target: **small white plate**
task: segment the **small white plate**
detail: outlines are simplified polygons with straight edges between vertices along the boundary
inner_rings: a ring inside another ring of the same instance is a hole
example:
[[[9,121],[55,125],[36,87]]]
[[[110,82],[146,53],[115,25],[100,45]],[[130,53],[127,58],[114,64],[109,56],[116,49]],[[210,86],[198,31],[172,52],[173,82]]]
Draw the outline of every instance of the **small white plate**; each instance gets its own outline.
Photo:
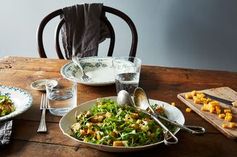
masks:
[[[114,73],[112,65],[112,57],[101,58],[95,57],[87,57],[80,59],[80,63],[86,74],[87,75],[91,78],[89,81],[83,81],[82,77],[81,79],[82,73],[79,67],[72,62],[70,62],[64,65],[61,69],[61,75],[67,79],[75,82],[87,85],[94,86],[102,86],[112,84],[116,83],[115,82]]]
[[[20,88],[6,86],[0,85],[0,91],[1,95],[8,94],[11,100],[12,100],[15,107],[15,111],[11,112],[12,113],[0,117],[0,122],[3,121],[10,119],[11,119],[16,116],[21,114],[28,110],[32,105],[32,98],[31,94],[30,94],[26,91]]]
[[[94,99],[94,100],[89,101],[79,105],[70,111],[65,115],[62,117],[59,123],[60,128],[64,135],[81,144],[100,150],[110,152],[129,152],[142,150],[150,148],[158,145],[164,142],[162,141],[156,143],[143,146],[131,147],[116,147],[98,144],[87,143],[79,140],[71,136],[70,137],[71,132],[71,128],[70,130],[72,124],[76,123],[76,120],[75,115],[76,115],[85,111],[87,111],[94,105],[97,100],[98,99]],[[181,111],[177,108],[165,102],[157,100],[149,99],[150,104],[156,104],[160,106],[164,107],[166,115],[167,115],[168,119],[173,120],[182,125],[184,124],[185,120],[185,119]],[[115,101],[117,100],[117,96],[113,96],[111,97],[106,97],[106,99],[111,99]],[[181,129],[177,128],[174,133],[175,134]],[[104,98],[99,98],[102,99]]]
[[[57,86],[58,82],[56,80],[45,79],[39,79],[41,80],[37,80],[31,83],[31,88],[35,90],[44,91],[46,90],[46,86],[45,86],[48,80],[49,81],[50,80],[50,82],[53,86]]]

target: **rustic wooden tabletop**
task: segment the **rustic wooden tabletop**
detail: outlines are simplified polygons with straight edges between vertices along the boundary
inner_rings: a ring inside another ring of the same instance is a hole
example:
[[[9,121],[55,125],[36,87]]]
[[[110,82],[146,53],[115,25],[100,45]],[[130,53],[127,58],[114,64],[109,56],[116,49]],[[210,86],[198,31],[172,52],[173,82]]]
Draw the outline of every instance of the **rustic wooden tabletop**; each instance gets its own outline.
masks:
[[[193,90],[199,90],[224,86],[227,86],[237,91],[237,73],[233,72],[200,70],[162,67],[143,65],[141,70],[140,85],[147,93],[150,98],[164,101],[170,103],[175,102],[177,107],[183,112],[185,119],[185,124],[204,126],[207,132],[202,136],[197,136],[191,135],[183,131],[178,132],[179,144],[167,146],[161,144],[151,149],[143,151],[128,153],[110,153],[101,151],[83,146],[63,135],[59,128],[59,122],[60,118],[47,113],[46,118],[48,128],[48,132],[44,134],[40,134],[36,132],[38,127],[41,114],[39,109],[41,92],[31,89],[30,85],[32,81],[43,78],[50,78],[60,76],[60,68],[69,61],[64,60],[18,57],[4,57],[0,59],[0,85],[12,86],[24,89],[33,95],[33,106],[23,114],[14,118],[12,138],[10,144],[0,148],[0,156],[52,156],[104,156],[163,156],[170,157],[174,156],[178,157],[203,156],[201,157],[219,156],[230,157],[237,156],[237,141],[228,138],[194,112],[186,113],[185,110],[187,106],[177,98],[177,94]],[[78,84],[78,105],[89,100],[101,97],[116,95],[115,89],[115,85],[111,85],[98,87],[87,86]]]

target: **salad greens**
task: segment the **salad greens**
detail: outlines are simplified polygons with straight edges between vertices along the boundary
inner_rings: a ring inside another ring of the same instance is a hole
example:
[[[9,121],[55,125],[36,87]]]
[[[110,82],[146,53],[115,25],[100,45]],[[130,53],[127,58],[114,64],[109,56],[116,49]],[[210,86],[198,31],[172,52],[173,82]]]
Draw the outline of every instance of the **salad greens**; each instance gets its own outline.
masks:
[[[14,111],[15,111],[15,106],[14,106],[12,101],[8,95],[1,95],[0,93],[0,116],[3,116],[8,114]]]
[[[128,106],[123,106],[125,107],[118,106],[116,102],[110,99],[102,99],[97,101],[95,105],[89,110],[76,116],[77,122],[71,126],[72,136],[82,141],[96,144],[100,144],[112,146],[123,146],[128,147],[141,146],[150,144],[158,142],[163,140],[162,128],[148,115],[142,112],[137,111],[136,109]]]

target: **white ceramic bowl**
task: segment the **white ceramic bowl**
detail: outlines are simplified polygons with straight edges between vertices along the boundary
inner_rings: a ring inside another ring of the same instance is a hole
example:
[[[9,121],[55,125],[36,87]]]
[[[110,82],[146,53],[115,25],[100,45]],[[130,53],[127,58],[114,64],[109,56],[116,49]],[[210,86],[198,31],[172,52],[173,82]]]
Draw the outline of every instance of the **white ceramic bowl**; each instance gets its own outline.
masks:
[[[81,104],[67,113],[67,114],[62,117],[59,123],[60,128],[64,135],[81,144],[100,150],[110,152],[129,152],[147,149],[158,145],[164,142],[162,141],[156,143],[143,146],[131,147],[115,147],[111,146],[94,144],[81,141],[69,135],[73,134],[72,133],[70,129],[72,124],[76,123],[76,120],[75,115],[88,110],[94,105],[97,100],[98,99],[95,99]],[[150,103],[152,104],[156,104],[161,105],[165,108],[166,114],[167,115],[169,119],[173,120],[183,125],[185,121],[184,117],[181,111],[177,108],[165,102],[157,100],[149,99]],[[108,98],[116,101],[117,97],[113,96],[111,97],[106,97],[108,100]],[[175,134],[181,129],[177,128],[174,133]]]

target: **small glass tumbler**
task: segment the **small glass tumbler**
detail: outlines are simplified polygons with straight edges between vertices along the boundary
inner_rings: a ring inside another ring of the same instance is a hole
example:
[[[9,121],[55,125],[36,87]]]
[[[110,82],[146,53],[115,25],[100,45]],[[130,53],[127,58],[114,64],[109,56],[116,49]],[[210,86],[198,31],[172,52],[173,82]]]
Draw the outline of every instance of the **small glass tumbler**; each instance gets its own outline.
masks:
[[[64,78],[55,78],[50,80],[56,80],[58,84],[54,84],[50,83],[53,82],[49,80],[46,85],[46,92],[48,104],[48,108],[51,114],[58,116],[62,116],[64,115],[73,108],[77,106],[77,83],[75,82],[70,81]]]
[[[134,89],[139,86],[139,82],[141,66],[141,59],[140,59],[136,57],[114,57],[112,62],[113,64],[115,78],[116,90],[117,94],[120,90],[125,90],[131,95],[133,95]]]

